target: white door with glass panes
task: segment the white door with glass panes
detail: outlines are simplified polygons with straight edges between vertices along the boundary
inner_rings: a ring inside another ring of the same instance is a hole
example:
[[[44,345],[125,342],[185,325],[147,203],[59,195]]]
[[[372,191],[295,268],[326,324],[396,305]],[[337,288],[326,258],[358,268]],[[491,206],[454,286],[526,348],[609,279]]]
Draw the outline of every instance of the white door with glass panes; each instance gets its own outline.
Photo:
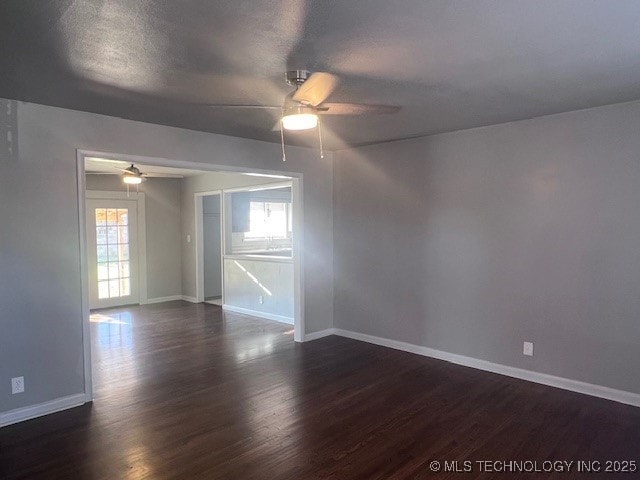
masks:
[[[86,199],[87,215],[87,253],[89,272],[89,309],[105,308],[139,303],[138,282],[137,239],[137,201],[105,199]]]

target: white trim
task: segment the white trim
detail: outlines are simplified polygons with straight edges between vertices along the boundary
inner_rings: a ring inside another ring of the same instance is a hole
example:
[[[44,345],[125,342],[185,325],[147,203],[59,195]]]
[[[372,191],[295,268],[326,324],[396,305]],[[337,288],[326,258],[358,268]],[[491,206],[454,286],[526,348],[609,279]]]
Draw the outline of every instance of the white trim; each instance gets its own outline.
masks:
[[[250,185],[238,187],[223,188],[224,193],[230,193],[258,191],[276,189],[285,188],[291,186],[292,176],[291,180],[279,181],[275,181],[270,183],[266,183]]]
[[[209,196],[218,195],[220,207],[220,243],[221,247],[220,251],[222,296],[224,297],[224,238],[223,209],[224,211],[223,199],[224,195],[222,190],[214,190],[216,191],[194,192],[195,230],[194,236],[195,240],[196,264],[196,299],[200,302],[204,302],[205,298],[204,271],[204,233],[203,202],[205,196]]]
[[[213,171],[236,173],[255,173],[272,174],[294,178],[302,176],[300,172],[294,172],[279,170],[271,170],[233,165],[223,165],[208,163],[178,160],[168,158],[134,155],[101,151],[87,150],[81,150],[82,157],[96,157],[108,159],[117,160],[128,163],[139,163],[149,165],[179,168],[194,170]]]
[[[223,310],[266,319],[275,321],[291,325],[295,324],[293,318],[280,315],[267,313],[244,308],[223,304],[222,307]]]
[[[229,260],[233,260],[256,261],[262,262],[283,263],[290,264],[294,263],[293,258],[291,257],[283,257],[267,255],[251,254],[235,254],[233,255],[224,255],[222,259]]]
[[[82,393],[69,396],[63,397],[50,401],[34,405],[14,409],[0,414],[0,427],[6,426],[64,410],[82,405],[86,403],[86,394]]]
[[[184,302],[185,301],[192,303],[201,303],[194,297],[183,295],[182,295],[181,298]]]
[[[336,329],[334,328],[331,328],[319,331],[310,333],[305,335],[304,340],[306,342],[315,340],[336,334]]]
[[[171,295],[173,296],[168,296],[152,298],[146,300],[145,304],[151,304],[162,303],[172,301],[183,300],[183,296],[181,295]]]
[[[85,197],[86,187],[86,178],[84,168],[84,156],[80,150],[77,150],[77,163],[76,167],[77,179],[79,234],[80,276],[82,336],[83,352],[84,380],[84,399],[88,402],[92,401],[93,397],[92,372],[91,341],[89,300],[88,286],[89,282],[88,277],[88,267],[86,247],[86,201]]]
[[[146,198],[144,193],[139,193],[137,214],[138,228],[137,236],[138,244],[138,280],[139,304],[144,304],[148,301],[147,271],[147,260],[146,223]]]
[[[499,374],[532,382],[584,394],[634,406],[640,407],[640,394],[611,388],[570,379],[508,366],[466,356],[451,353],[413,344],[340,329],[334,329],[336,335],[408,352],[441,360],[468,367]]]
[[[294,277],[294,341],[303,343],[306,331],[305,322],[305,306],[304,271],[304,213],[303,190],[303,184],[302,175],[298,178],[293,178],[291,182],[292,192],[293,223],[292,242],[293,273]]]

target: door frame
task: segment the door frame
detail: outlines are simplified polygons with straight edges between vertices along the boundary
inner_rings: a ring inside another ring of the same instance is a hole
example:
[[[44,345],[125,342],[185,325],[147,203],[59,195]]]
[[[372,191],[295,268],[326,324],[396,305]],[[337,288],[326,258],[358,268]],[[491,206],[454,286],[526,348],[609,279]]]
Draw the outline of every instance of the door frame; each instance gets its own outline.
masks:
[[[147,269],[145,203],[145,194],[142,192],[135,192],[127,193],[125,192],[111,191],[85,190],[85,200],[89,199],[108,200],[120,200],[135,201],[137,206],[137,232],[137,270],[138,288],[138,303],[142,305],[147,303],[148,296],[147,285]],[[84,236],[86,241],[87,236],[86,229],[86,216],[85,223]]]
[[[195,211],[195,227],[194,231],[196,256],[196,300],[199,304],[205,301],[204,268],[204,232],[203,209],[203,197],[207,196],[218,195],[220,199],[220,231],[221,239],[220,243],[221,247],[220,251],[221,267],[222,304],[224,304],[224,245],[224,223],[223,190],[216,190],[212,191],[198,192],[194,193]]]
[[[209,171],[240,173],[259,173],[267,175],[285,175],[291,178],[293,200],[298,207],[293,210],[293,223],[294,234],[293,243],[294,289],[294,341],[304,343],[306,334],[305,321],[304,261],[302,253],[304,252],[304,229],[303,174],[299,172],[253,168],[239,166],[219,165],[203,162],[183,161],[171,159],[83,149],[76,149],[77,206],[78,208],[81,306],[82,331],[85,395],[85,402],[91,402],[93,398],[90,319],[88,293],[88,264],[86,252],[86,209],[84,204],[86,185],[84,159],[90,156],[116,159],[133,163],[139,163],[170,167]]]

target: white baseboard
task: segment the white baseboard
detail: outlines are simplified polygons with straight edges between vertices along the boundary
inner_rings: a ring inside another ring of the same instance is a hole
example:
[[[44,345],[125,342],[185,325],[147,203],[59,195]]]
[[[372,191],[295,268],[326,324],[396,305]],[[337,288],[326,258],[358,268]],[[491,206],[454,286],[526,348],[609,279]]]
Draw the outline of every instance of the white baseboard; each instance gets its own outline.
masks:
[[[330,328],[323,330],[319,331],[310,333],[305,335],[304,337],[304,341],[306,342],[311,341],[322,338],[328,336],[336,334],[336,329],[334,328]]]
[[[159,297],[147,299],[145,303],[143,304],[149,304],[162,303],[171,301],[182,300],[184,296],[180,295],[173,295],[171,296]]]
[[[252,316],[276,321],[287,324],[292,325],[294,324],[294,319],[290,317],[267,313],[262,312],[235,306],[224,304],[221,309],[228,311]]]
[[[193,303],[199,303],[195,297],[187,296],[183,295],[179,298],[181,299],[188,302]]]
[[[335,335],[341,336],[374,344],[425,356],[450,362],[456,364],[503,375],[528,381],[614,401],[625,404],[640,407],[640,394],[611,388],[570,379],[522,369],[465,356],[446,352],[422,346],[340,329],[333,329]]]
[[[83,393],[64,397],[39,404],[15,409],[0,414],[0,427],[6,426],[31,419],[82,405],[86,402],[86,395]]]

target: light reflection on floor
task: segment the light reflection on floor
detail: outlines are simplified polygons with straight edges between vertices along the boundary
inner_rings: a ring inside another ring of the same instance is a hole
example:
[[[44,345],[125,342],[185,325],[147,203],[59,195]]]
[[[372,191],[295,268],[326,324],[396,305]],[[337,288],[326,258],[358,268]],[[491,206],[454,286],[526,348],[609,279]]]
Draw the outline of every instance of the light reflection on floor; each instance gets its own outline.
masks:
[[[240,315],[223,313],[217,308],[206,305],[195,307],[188,305],[174,315],[157,315],[153,307],[135,307],[131,309],[103,310],[90,316],[91,327],[94,389],[94,417],[97,422],[112,425],[120,410],[138,408],[149,395],[150,383],[161,387],[166,377],[179,382],[182,373],[200,369],[209,373],[202,377],[202,382],[219,382],[230,393],[216,408],[224,409],[235,426],[236,435],[245,435],[260,444],[273,440],[274,433],[271,428],[265,428],[265,416],[271,415],[275,409],[290,408],[294,417],[297,410],[294,378],[290,375],[288,362],[275,352],[292,340],[294,330],[291,325],[273,326],[273,322]],[[155,436],[146,423],[127,426],[127,434],[119,446],[120,462],[128,467],[127,474],[119,476],[124,480],[155,477],[151,455],[142,440]],[[278,437],[295,445],[297,423],[293,421],[278,427]],[[266,392],[274,406],[267,408],[263,403],[246,400],[250,391]],[[241,407],[237,405],[237,398],[246,398]],[[183,363],[191,365],[190,370],[184,368]],[[258,375],[255,371],[263,371],[266,375]],[[173,346],[166,349],[167,342]]]
[[[95,335],[94,340],[99,347],[117,347],[132,348],[132,316],[130,312],[124,311],[125,312],[112,313],[108,315],[97,313],[90,315],[90,322],[98,324],[94,330]]]
[[[133,330],[136,321],[134,313],[128,310],[119,310],[117,311],[109,311],[95,312],[90,315],[92,348],[92,362],[94,393],[94,401],[99,407],[95,411],[100,419],[103,414],[105,419],[109,418],[110,412],[109,408],[117,406],[120,397],[129,395],[132,390],[137,387],[137,370],[139,366],[136,357],[136,340]]]
[[[277,337],[277,335],[262,335],[258,337],[248,337],[239,339],[233,343],[233,348],[235,349],[236,359],[240,362],[251,360],[271,354],[274,349],[274,341]]]

